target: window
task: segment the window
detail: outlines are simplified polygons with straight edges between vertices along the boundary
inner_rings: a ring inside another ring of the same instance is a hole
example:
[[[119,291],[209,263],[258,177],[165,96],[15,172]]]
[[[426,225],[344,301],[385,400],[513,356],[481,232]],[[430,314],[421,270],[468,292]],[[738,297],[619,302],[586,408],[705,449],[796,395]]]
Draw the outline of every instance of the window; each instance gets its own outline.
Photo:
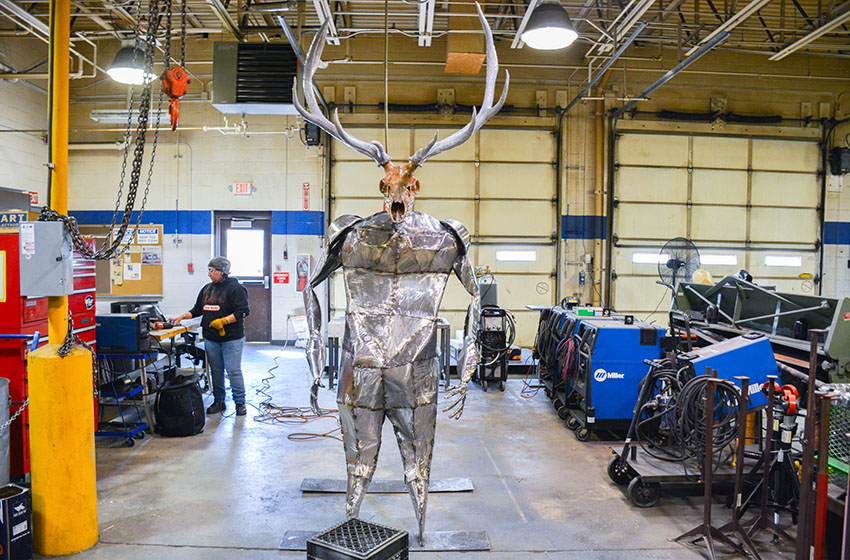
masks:
[[[700,265],[729,265],[734,266],[738,264],[737,254],[700,254]]]
[[[650,253],[640,252],[636,252],[632,254],[632,262],[636,264],[651,264],[666,263],[669,259],[669,255],[667,254]]]
[[[802,266],[802,256],[798,255],[768,255],[765,255],[764,262],[766,266],[781,267],[798,267]]]
[[[504,262],[531,262],[536,261],[536,250],[498,250],[496,253],[496,260]]]
[[[263,277],[264,259],[264,231],[260,229],[226,229],[228,254],[226,256],[231,263],[231,275],[239,277]]]

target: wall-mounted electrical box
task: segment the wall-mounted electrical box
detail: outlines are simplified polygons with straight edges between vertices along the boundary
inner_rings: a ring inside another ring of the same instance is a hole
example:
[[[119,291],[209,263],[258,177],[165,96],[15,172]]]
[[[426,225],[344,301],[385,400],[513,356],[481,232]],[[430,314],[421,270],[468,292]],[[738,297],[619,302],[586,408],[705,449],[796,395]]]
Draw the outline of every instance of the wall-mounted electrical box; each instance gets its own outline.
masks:
[[[72,241],[62,222],[25,222],[20,225],[19,241],[20,259],[20,283],[22,296],[37,297],[71,295],[74,291]]]
[[[842,147],[834,147],[830,152],[830,171],[832,175],[840,175],[850,173],[850,148]]]

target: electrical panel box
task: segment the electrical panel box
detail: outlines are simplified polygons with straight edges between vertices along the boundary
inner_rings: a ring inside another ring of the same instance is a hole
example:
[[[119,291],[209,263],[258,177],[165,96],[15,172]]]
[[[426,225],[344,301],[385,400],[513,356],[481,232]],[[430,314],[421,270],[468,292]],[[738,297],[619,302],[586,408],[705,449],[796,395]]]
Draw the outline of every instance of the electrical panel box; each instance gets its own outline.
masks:
[[[831,149],[829,161],[830,165],[830,173],[833,175],[840,175],[850,173],[850,148],[842,147],[835,147]]]
[[[25,222],[20,225],[19,235],[21,295],[31,297],[67,296],[74,292],[73,268],[73,250],[70,236],[61,222]]]

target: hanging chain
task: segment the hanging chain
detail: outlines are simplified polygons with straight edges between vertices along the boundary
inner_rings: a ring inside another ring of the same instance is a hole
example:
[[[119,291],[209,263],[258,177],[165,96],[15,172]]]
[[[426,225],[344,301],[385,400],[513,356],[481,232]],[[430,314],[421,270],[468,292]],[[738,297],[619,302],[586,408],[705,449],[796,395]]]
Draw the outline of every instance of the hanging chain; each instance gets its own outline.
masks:
[[[146,80],[140,94],[138,121],[130,179],[124,211],[118,231],[114,232],[114,221],[112,226],[113,230],[113,240],[105,242],[96,252],[86,243],[79,231],[77,220],[73,217],[61,214],[44,206],[39,221],[59,221],[63,222],[78,252],[86,259],[106,260],[122,254],[127,247],[119,249],[130,223],[135,203],[144,155],[146,131],[147,133],[151,98],[151,80]],[[156,29],[159,18],[159,1],[153,0],[150,4],[145,49],[145,59],[144,70],[147,75],[152,75],[154,59],[154,50],[156,39]],[[144,199],[146,201],[151,178],[153,162],[152,157]],[[144,207],[139,212],[138,228]],[[156,120],[157,128],[159,123],[159,111]],[[160,92],[159,103],[161,108],[162,95]],[[169,14],[171,0],[168,0]],[[151,153],[155,153],[155,143]],[[122,169],[122,178],[126,170]],[[168,50],[168,41],[165,48]]]
[[[2,435],[14,421],[16,419],[21,415],[24,410],[28,407],[29,403],[29,397],[28,395],[22,406],[0,427],[0,435]]]
[[[70,309],[68,315],[68,329],[64,340],[57,351],[60,358],[64,358],[68,356],[75,345],[81,346],[89,350],[92,357],[92,372],[93,394],[96,398],[99,394],[98,387],[98,370],[96,354],[89,344],[82,340],[78,335],[73,332],[73,319]],[[2,434],[2,427],[0,427],[0,434]]]
[[[170,48],[172,36],[172,10],[173,0],[166,0],[165,29],[164,54],[164,65],[163,72],[168,69],[171,65]]]
[[[181,5],[181,55],[180,66],[185,69],[186,59],[185,53],[186,51],[186,32],[187,10],[187,0],[182,0]]]

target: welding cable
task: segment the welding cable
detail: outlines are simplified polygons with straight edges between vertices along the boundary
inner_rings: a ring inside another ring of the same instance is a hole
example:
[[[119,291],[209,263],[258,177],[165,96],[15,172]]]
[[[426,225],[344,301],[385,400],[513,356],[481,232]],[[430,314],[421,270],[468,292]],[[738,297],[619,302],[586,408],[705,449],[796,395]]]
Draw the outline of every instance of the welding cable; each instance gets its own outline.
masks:
[[[538,360],[532,360],[523,380],[523,386],[519,395],[523,398],[532,398],[536,396],[540,388],[540,384],[532,389],[530,385],[531,375],[532,370],[536,368],[538,372],[538,379],[539,377],[539,372],[540,364]]]
[[[643,394],[645,384],[652,384],[653,388],[644,401],[637,403],[636,408],[638,418],[634,436],[637,442],[648,455],[661,460],[670,461],[682,461],[685,455],[676,444],[672,434],[672,426],[673,410],[682,387],[679,374],[670,361],[665,360],[652,368],[639,385],[638,390],[639,394]]]
[[[320,409],[320,415],[315,414],[310,407],[302,407],[280,406],[273,403],[273,399],[269,392],[271,388],[271,382],[275,377],[273,371],[279,368],[278,360],[280,356],[274,356],[274,365],[267,371],[268,375],[261,380],[261,386],[255,390],[263,399],[257,407],[260,413],[254,417],[255,422],[273,424],[303,424],[321,418],[335,418],[338,424],[338,409]],[[338,427],[323,433],[314,433],[300,432],[289,434],[288,439],[295,441],[305,441],[325,437],[340,440],[339,436],[334,434],[341,428]]]
[[[677,444],[688,457],[698,457],[704,452],[706,440],[705,395],[709,377],[699,375],[686,383],[679,394],[674,410],[673,434]],[[714,454],[718,455],[737,438],[738,423],[739,394],[735,385],[727,381],[716,382],[714,398],[714,428],[712,436]]]

